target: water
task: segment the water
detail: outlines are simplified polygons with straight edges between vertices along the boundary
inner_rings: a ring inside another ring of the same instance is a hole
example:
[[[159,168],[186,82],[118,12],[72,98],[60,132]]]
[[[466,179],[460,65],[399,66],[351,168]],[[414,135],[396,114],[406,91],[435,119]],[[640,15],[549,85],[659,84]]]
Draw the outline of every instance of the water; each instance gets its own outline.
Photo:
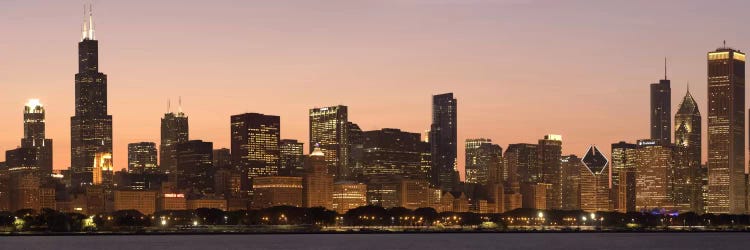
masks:
[[[12,236],[0,237],[0,249],[58,249],[62,250],[99,249],[126,249],[130,250],[157,249],[161,250],[178,249],[629,249],[750,249],[750,233],[444,233],[442,234],[280,234],[258,235],[133,235],[111,236]]]

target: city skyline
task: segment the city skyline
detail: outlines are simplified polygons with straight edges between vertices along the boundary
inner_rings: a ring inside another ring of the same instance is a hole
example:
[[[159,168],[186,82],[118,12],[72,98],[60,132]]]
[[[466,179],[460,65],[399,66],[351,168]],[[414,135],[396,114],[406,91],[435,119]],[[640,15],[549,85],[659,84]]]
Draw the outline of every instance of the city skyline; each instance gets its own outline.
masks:
[[[661,76],[661,58],[669,57],[669,75],[673,93],[683,93],[687,80],[693,81],[691,91],[702,110],[706,110],[705,85],[705,62],[705,53],[719,47],[721,40],[727,39],[730,46],[745,51],[744,39],[727,34],[702,40],[701,48],[677,52],[669,49],[623,64],[642,63],[643,69],[628,71],[611,70],[615,75],[619,73],[638,75],[632,80],[610,86],[569,86],[585,98],[580,98],[572,91],[566,96],[542,90],[529,101],[516,99],[518,91],[539,90],[529,86],[515,86],[512,80],[495,81],[489,74],[508,75],[513,69],[529,67],[523,61],[515,67],[513,61],[494,64],[469,63],[461,66],[479,66],[488,68],[478,71],[481,77],[469,72],[450,72],[442,78],[435,72],[421,72],[429,77],[410,75],[389,79],[363,96],[359,89],[370,86],[393,69],[369,72],[358,83],[356,74],[342,70],[341,79],[337,79],[334,64],[321,63],[324,70],[316,73],[312,64],[297,69],[305,69],[300,76],[275,80],[271,78],[222,79],[200,71],[187,71],[171,64],[170,73],[183,75],[155,79],[165,84],[160,85],[146,79],[155,72],[142,69],[149,67],[150,60],[172,55],[176,50],[156,46],[136,48],[139,42],[128,44],[123,36],[132,30],[114,24],[128,19],[116,10],[117,3],[101,2],[94,7],[99,34],[102,71],[109,74],[110,115],[114,116],[114,157],[116,170],[127,168],[127,144],[142,141],[158,142],[159,120],[167,110],[164,104],[167,99],[185,98],[183,110],[191,117],[191,138],[212,142],[215,148],[229,147],[229,116],[249,112],[281,116],[282,139],[295,139],[307,143],[307,112],[310,108],[343,105],[349,106],[349,119],[367,131],[385,128],[398,128],[408,132],[419,133],[430,127],[430,95],[451,92],[461,102],[458,131],[458,151],[463,151],[465,138],[487,137],[503,147],[513,143],[532,143],[545,134],[561,134],[565,139],[563,154],[580,154],[591,144],[598,145],[606,155],[610,144],[623,140],[633,143],[637,140],[648,138],[648,84]],[[80,26],[80,10],[62,14],[73,6],[62,6],[54,11],[48,10],[40,13],[63,15],[66,23],[76,23],[63,29],[62,37],[38,39],[57,51],[50,53],[50,60],[35,69],[50,72],[50,76],[29,76],[21,73],[31,70],[23,59],[14,68],[1,61],[0,68],[12,69],[2,80],[21,83],[29,88],[15,86],[2,94],[0,115],[11,118],[0,124],[6,133],[0,140],[0,149],[7,150],[20,146],[17,140],[22,134],[21,107],[28,99],[37,98],[46,106],[48,138],[55,140],[55,169],[68,169],[70,160],[69,117],[73,115],[71,73],[75,50],[71,44],[79,38],[73,30]],[[223,71],[215,66],[213,73],[241,72],[247,66],[260,66],[254,69],[263,73],[284,73],[297,66],[293,52],[267,65],[259,64],[268,59],[254,59],[250,53],[246,58],[233,58],[240,61],[239,66]],[[594,103],[598,103],[592,112],[607,112],[599,114],[610,126],[584,127],[579,121]],[[427,65],[439,70],[452,65],[461,65],[460,60],[436,65],[415,60],[407,62],[413,67]],[[543,72],[539,75],[558,73],[568,81],[576,81],[575,73],[594,71],[596,67],[578,72],[575,68],[570,72]],[[37,9],[21,4],[9,3],[11,16],[30,13],[21,10]],[[218,59],[197,51],[192,60],[202,61],[210,67]],[[335,60],[359,58],[366,61],[371,57],[339,51]],[[4,47],[22,51],[34,46],[12,46],[18,41],[27,41],[13,36]],[[623,110],[616,97],[625,93],[632,106]],[[381,90],[389,87],[405,88],[403,97]],[[260,95],[276,95],[275,102],[252,101]],[[302,47],[295,51],[303,54],[320,52],[321,48]],[[340,88],[340,94],[309,87],[308,85]],[[530,86],[544,81],[534,75],[510,74],[516,77],[531,76]],[[466,60],[472,56],[448,49],[447,54]],[[390,63],[392,53],[385,56],[372,56],[381,63]],[[459,174],[463,177],[463,153],[458,153]],[[405,1],[404,6],[414,8],[430,4]],[[206,88],[198,83],[217,79],[219,84]],[[227,39],[220,34],[215,37],[194,38],[205,43],[214,38]],[[606,81],[610,79],[593,76],[582,81]],[[497,4],[511,8],[523,8],[524,3],[514,4]],[[678,104],[683,95],[673,94],[671,104]],[[24,39],[35,39],[27,34],[28,30],[19,31]],[[543,85],[547,88],[564,88],[563,84]],[[410,78],[419,85],[403,86]],[[9,53],[9,62],[19,58],[15,53]],[[534,101],[552,99],[546,106]],[[254,46],[272,46],[266,42],[250,44]],[[585,136],[593,131],[607,136]],[[218,4],[210,8],[227,8],[228,4]],[[51,80],[55,87],[38,83]],[[134,63],[135,59],[147,61],[145,65]],[[292,63],[290,69],[276,64]],[[166,7],[157,3],[152,11]],[[549,123],[547,119],[559,119],[560,123]],[[367,46],[361,41],[355,41],[356,46]],[[508,50],[492,50],[500,55]],[[127,58],[128,50],[137,54]],[[377,97],[379,101],[373,101],[365,96]],[[416,45],[410,44],[390,52]],[[672,105],[672,118],[677,107]],[[527,117],[539,113],[542,117]],[[702,148],[705,160],[706,145]],[[606,95],[597,97],[602,90]]]

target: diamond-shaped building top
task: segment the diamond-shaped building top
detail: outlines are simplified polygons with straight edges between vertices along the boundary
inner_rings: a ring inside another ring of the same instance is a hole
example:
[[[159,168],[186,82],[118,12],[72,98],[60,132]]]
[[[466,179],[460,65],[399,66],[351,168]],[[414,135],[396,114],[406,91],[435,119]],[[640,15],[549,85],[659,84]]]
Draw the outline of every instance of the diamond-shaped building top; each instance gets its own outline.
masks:
[[[588,169],[593,174],[601,174],[605,170],[608,163],[608,159],[601,152],[596,146],[592,145],[588,150],[584,156],[581,161]]]

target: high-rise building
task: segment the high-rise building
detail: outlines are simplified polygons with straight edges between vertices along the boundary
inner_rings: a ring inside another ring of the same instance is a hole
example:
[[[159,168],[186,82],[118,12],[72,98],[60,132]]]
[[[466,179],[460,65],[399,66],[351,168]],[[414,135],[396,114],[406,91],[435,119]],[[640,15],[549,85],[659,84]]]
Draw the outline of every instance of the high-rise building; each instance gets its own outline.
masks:
[[[224,148],[220,148],[222,149],[217,149],[213,150],[213,164],[215,168],[221,168],[230,167],[232,166],[231,159],[231,153],[230,149]]]
[[[700,179],[702,156],[702,142],[701,117],[697,103],[688,90],[679,107],[675,117],[675,135],[676,157],[680,157],[675,162],[675,201],[681,210],[685,210],[699,212],[703,212],[703,205],[701,195],[701,183]]]
[[[661,140],[665,143],[671,143],[671,91],[670,80],[667,79],[666,72],[666,58],[665,61],[665,77],[657,83],[652,83],[650,86],[651,104],[650,108],[651,122],[651,139],[657,140]]]
[[[347,122],[347,127],[348,129],[347,133],[348,153],[348,161],[347,165],[350,173],[349,180],[361,180],[363,175],[364,167],[363,168],[364,140],[364,133],[359,126],[355,123],[351,122]]]
[[[445,93],[447,94],[434,95],[432,102],[432,122],[429,139],[431,144],[432,164],[433,164],[431,177],[432,184],[444,190],[452,190],[458,182],[459,177],[457,171],[457,100],[453,97],[453,93]]]
[[[163,118],[161,118],[161,137],[159,153],[159,167],[162,172],[172,172],[176,171],[177,163],[176,145],[182,143],[189,141],[189,118],[180,110],[176,113],[169,111],[165,113]]]
[[[419,133],[415,133],[405,132],[398,129],[387,129],[368,131],[364,132],[363,155],[362,159],[363,171],[363,176],[366,178],[375,175],[400,175],[404,176],[411,175],[417,176],[420,175],[421,163],[421,142]]]
[[[580,174],[580,209],[587,212],[608,211],[612,211],[612,203],[610,198],[608,161],[606,157],[595,146],[591,146],[587,152],[581,160],[583,164]]]
[[[638,140],[637,144],[636,155],[636,210],[640,211],[663,210],[669,211],[674,210],[673,187],[674,187],[673,176],[673,148],[668,144],[665,145],[661,140]]]
[[[304,171],[304,156],[303,143],[296,140],[288,139],[281,140],[279,145],[280,155],[280,166],[279,175],[286,176],[300,176]]]
[[[139,142],[137,143],[132,143],[128,144],[128,170],[133,173],[152,172],[156,171],[157,165],[157,153],[156,144],[153,142]]]
[[[613,194],[612,198],[614,209],[620,212],[636,212],[636,185],[635,181],[636,171],[636,144],[619,141],[621,142],[611,144],[611,156],[610,171],[611,187]]]
[[[10,172],[28,172],[35,171],[39,170],[38,152],[36,148],[31,147],[27,148],[26,147],[18,148],[6,151],[5,156],[6,161],[5,164],[7,168]]]
[[[708,83],[708,202],[705,209],[710,213],[726,213],[739,214],[745,212],[744,178],[745,166],[745,140],[745,53],[724,46],[708,54],[708,75],[707,79]]]
[[[485,185],[489,183],[501,183],[502,177],[497,175],[498,173],[492,171],[498,171],[498,167],[502,160],[502,149],[499,145],[495,144],[494,145],[490,139],[478,138],[480,139],[467,139],[465,143],[465,153],[466,157],[465,170],[465,182]]]
[[[107,113],[107,76],[99,71],[98,58],[98,42],[95,38],[93,16],[90,8],[88,17],[84,20],[82,41],[78,43],[79,72],[75,75],[75,114],[71,119],[71,163],[72,181],[75,189],[92,182],[92,170],[95,153],[112,153],[112,116]]]
[[[280,152],[279,148],[280,136],[280,117],[255,113],[247,113],[231,116],[231,150],[232,164],[243,171],[247,171],[248,179],[251,180],[255,177],[260,176],[273,176],[278,174],[280,166]]]
[[[562,179],[562,210],[580,210],[580,185],[581,169],[584,167],[580,159],[575,155],[566,155],[561,157]]]
[[[200,140],[191,140],[186,142],[177,144],[176,147],[177,165],[175,173],[176,180],[169,180],[178,182],[178,188],[190,190],[195,194],[199,194],[211,192],[214,186],[213,177],[213,143]]]
[[[302,182],[303,190],[303,207],[323,207],[327,209],[333,209],[333,176],[328,173],[328,169],[324,153],[318,148],[314,148],[313,152],[308,157],[305,162],[305,171]]]
[[[510,144],[506,150],[504,155],[507,174],[507,180],[510,185],[512,191],[519,192],[519,187],[520,183],[534,183],[541,182],[542,178],[541,173],[541,169],[537,163],[538,159],[538,153],[537,155],[538,146],[534,144],[519,143],[521,144]]]
[[[550,134],[544,136],[544,138],[539,140],[537,151],[538,160],[537,161],[540,166],[542,173],[542,182],[548,184],[548,189],[546,195],[547,209],[562,209],[562,172],[561,161],[560,161],[562,153],[562,136],[558,135]]]
[[[348,131],[349,133],[348,122],[348,110],[347,106],[340,105],[329,107],[309,109],[309,124],[310,152],[312,152],[314,146],[318,146],[324,152],[329,169],[329,173],[333,174],[336,180],[345,180],[349,178],[350,170],[348,166],[349,152]]]
[[[45,133],[45,109],[39,101],[38,99],[30,99],[24,107],[24,135],[21,141],[21,147],[26,148],[35,148],[37,153],[37,166],[40,171],[46,175],[50,175],[52,173],[53,165],[53,145],[52,139],[47,139]]]

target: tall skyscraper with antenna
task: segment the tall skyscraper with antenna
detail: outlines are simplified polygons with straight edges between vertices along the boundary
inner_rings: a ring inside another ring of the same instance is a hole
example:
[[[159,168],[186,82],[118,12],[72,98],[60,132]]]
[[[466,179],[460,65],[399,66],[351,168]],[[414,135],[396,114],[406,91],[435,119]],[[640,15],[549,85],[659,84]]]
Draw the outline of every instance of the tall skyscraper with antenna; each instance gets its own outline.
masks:
[[[182,111],[180,97],[178,112],[176,113],[172,112],[169,101],[167,104],[167,112],[161,120],[161,139],[159,151],[159,169],[163,172],[175,172],[177,165],[177,144],[187,142],[189,139],[189,127],[188,118]]]
[[[651,139],[660,140],[665,143],[671,143],[671,135],[672,131],[671,126],[671,93],[670,80],[667,79],[666,64],[666,57],[665,59],[664,74],[664,79],[650,85],[651,97],[650,115],[651,117]]]
[[[99,71],[98,58],[98,42],[95,38],[95,33],[92,8],[89,4],[88,11],[84,6],[85,16],[82,31],[82,38],[78,45],[79,71],[75,76],[75,114],[71,119],[71,161],[72,183],[75,188],[92,183],[92,173],[94,158],[97,153],[112,153],[112,116],[107,114],[107,76]]]

